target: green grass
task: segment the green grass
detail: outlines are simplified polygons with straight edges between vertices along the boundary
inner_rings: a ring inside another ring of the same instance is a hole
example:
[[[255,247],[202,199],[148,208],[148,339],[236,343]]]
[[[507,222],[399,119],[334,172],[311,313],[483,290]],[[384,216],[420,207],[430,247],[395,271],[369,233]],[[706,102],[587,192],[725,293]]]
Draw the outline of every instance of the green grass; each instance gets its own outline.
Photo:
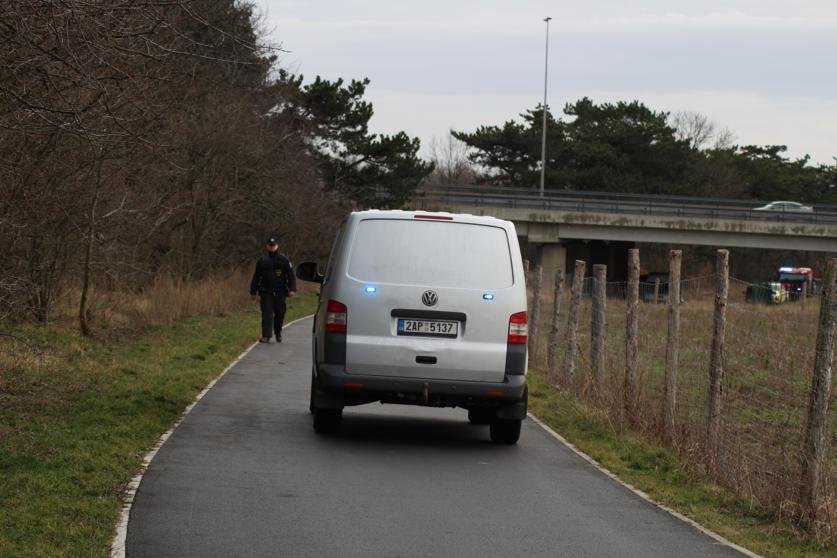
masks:
[[[764,556],[837,556],[837,549],[820,547],[815,541],[802,535],[791,525],[775,521],[771,515],[753,508],[745,501],[732,495],[706,477],[693,470],[687,470],[671,449],[650,442],[637,434],[610,423],[603,412],[549,387],[540,371],[533,371],[529,375],[530,409],[538,418],[624,481],[645,492],[653,499],[670,507],[734,542]]]
[[[39,359],[25,358],[20,366],[0,371],[0,556],[107,556],[126,485],[140,467],[143,456],[171,426],[200,390],[258,336],[258,314],[252,310],[223,317],[208,316],[187,318],[171,326],[155,328],[126,340],[83,339],[71,330],[27,328],[17,329],[44,352]],[[290,299],[286,322],[314,311],[316,295],[307,294]]]

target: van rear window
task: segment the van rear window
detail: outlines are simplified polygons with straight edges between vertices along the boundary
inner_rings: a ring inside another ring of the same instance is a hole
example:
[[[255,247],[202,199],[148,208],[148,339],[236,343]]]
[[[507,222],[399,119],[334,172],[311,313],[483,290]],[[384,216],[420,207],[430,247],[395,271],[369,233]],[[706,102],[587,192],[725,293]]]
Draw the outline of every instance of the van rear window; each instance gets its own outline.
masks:
[[[458,288],[497,289],[512,286],[513,276],[509,243],[505,229],[493,226],[441,221],[369,219],[360,222],[352,246],[347,274],[359,281]]]

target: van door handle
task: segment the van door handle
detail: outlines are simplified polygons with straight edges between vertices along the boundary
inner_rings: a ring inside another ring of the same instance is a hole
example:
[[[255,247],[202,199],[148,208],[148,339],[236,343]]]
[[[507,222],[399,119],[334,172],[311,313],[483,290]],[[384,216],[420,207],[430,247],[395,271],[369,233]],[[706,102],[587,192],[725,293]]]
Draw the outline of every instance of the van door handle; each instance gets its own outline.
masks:
[[[416,356],[416,362],[420,364],[436,364],[437,362],[437,357],[433,356]]]

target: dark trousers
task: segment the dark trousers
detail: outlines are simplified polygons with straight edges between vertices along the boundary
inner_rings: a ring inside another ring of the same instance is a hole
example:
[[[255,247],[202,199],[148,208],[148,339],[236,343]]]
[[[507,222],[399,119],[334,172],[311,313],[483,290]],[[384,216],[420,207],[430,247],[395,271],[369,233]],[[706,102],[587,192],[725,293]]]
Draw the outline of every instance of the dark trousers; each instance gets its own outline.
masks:
[[[274,332],[277,337],[281,336],[283,322],[286,310],[285,295],[265,292],[261,292],[260,295],[262,338],[270,338]]]

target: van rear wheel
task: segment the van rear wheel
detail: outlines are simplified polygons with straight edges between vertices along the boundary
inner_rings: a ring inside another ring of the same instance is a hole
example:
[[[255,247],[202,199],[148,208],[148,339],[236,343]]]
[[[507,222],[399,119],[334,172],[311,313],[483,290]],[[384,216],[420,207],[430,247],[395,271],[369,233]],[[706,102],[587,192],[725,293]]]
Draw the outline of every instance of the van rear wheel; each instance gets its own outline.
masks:
[[[312,415],[314,412],[314,397],[316,386],[315,377],[312,369],[311,380],[310,394],[309,405],[309,411]]]
[[[490,437],[493,443],[512,445],[518,442],[520,434],[522,420],[514,419],[505,419],[495,418],[490,423]]]
[[[342,419],[342,409],[324,409],[315,407],[313,410],[314,418],[313,424],[315,432],[319,434],[328,434],[338,432]]]
[[[468,410],[468,419],[471,424],[479,425],[490,424],[496,413],[495,409],[489,408],[473,408]]]

